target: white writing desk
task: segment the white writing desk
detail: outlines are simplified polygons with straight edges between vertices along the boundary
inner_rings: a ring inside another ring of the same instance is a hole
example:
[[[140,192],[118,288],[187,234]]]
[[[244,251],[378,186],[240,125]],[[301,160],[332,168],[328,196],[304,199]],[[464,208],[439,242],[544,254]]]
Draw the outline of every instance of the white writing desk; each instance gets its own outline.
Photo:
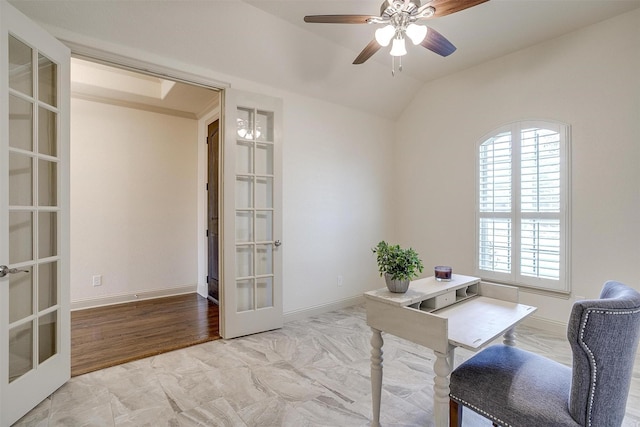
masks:
[[[433,277],[412,281],[406,293],[391,293],[386,288],[365,292],[367,321],[372,330],[371,373],[373,416],[372,426],[379,427],[382,381],[383,341],[381,332],[389,333],[432,349],[436,355],[434,386],[434,411],[436,427],[448,427],[449,375],[453,368],[453,360],[455,346],[477,351],[504,333],[504,344],[515,346],[513,328],[526,317],[535,312],[536,308],[518,303],[518,291],[516,287],[486,283],[481,283],[479,278],[453,274],[450,282],[439,282]]]

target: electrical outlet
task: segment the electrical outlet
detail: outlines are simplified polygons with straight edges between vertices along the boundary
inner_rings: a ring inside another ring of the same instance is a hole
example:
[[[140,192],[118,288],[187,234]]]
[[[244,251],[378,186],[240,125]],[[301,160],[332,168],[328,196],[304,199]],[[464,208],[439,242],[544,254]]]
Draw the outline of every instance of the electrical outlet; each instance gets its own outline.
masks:
[[[338,275],[337,278],[337,285],[338,287],[342,287],[343,285],[343,277],[342,275]]]
[[[100,275],[93,275],[92,278],[92,284],[94,287],[101,286],[102,284],[102,276]]]

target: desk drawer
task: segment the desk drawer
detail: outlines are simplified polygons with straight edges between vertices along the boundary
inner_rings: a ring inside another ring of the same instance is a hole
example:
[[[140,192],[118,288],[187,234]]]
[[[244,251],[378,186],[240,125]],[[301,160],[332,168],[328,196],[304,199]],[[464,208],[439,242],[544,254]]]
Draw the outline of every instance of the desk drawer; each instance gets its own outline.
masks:
[[[422,303],[421,307],[424,307],[428,309],[435,310],[448,306],[456,302],[456,291],[454,290],[449,292],[448,292],[426,300]]]

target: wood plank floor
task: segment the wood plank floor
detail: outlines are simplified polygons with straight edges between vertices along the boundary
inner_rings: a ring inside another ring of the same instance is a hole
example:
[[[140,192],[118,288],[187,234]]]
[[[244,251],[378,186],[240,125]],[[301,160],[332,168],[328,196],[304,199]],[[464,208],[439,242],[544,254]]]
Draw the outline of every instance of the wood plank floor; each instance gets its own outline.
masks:
[[[219,339],[218,306],[195,293],[75,311],[71,312],[71,375],[75,376],[112,366],[213,340]]]

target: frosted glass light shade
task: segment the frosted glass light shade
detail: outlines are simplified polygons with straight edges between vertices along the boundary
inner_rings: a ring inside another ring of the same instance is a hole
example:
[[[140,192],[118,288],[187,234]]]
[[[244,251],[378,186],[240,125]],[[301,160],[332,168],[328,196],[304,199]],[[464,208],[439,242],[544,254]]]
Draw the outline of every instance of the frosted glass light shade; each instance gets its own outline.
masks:
[[[393,41],[392,48],[390,52],[390,55],[395,56],[403,56],[407,54],[404,38],[395,38]]]
[[[427,26],[417,25],[412,23],[408,26],[406,30],[406,34],[412,41],[414,45],[418,45],[425,39],[427,32]]]
[[[375,38],[378,43],[379,44],[384,47],[388,46],[391,40],[395,34],[395,28],[391,25],[387,25],[387,26],[380,28],[375,31]]]

